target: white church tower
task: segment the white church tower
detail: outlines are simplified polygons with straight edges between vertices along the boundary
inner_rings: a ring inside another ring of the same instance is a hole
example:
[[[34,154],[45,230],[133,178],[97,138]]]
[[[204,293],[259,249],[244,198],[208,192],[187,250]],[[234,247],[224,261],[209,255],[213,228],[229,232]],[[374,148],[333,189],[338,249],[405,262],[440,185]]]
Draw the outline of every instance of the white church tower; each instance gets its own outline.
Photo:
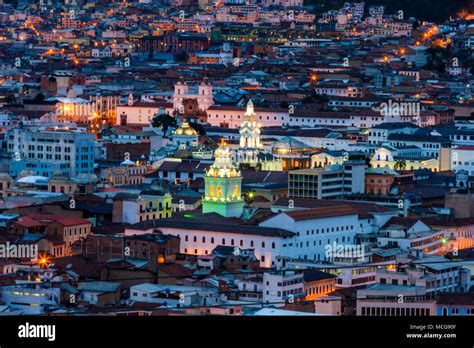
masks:
[[[240,133],[240,146],[236,153],[235,161],[238,163],[247,163],[253,166],[257,164],[258,160],[258,154],[262,149],[262,145],[260,139],[261,130],[257,120],[252,101],[250,99],[247,104],[247,108],[244,114],[244,119],[241,125],[239,133]]]
[[[191,89],[186,82],[178,81],[174,87],[173,102],[173,108],[179,112],[179,113],[183,113],[184,109],[184,102],[187,100],[193,100],[197,101],[199,111],[205,112],[214,104],[213,93],[213,89],[212,85],[209,80],[206,78],[197,85],[197,94],[195,88]]]

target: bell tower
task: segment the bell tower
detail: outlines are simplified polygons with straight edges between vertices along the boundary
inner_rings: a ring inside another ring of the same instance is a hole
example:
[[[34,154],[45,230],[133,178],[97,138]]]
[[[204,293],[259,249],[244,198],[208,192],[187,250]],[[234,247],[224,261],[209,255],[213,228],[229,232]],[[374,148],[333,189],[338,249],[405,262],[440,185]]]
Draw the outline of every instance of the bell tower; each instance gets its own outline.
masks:
[[[247,104],[246,112],[244,114],[244,119],[241,125],[240,132],[240,146],[237,152],[236,162],[243,163],[247,163],[255,165],[258,160],[258,154],[262,147],[260,140],[260,136],[261,132],[260,127],[257,121],[256,115],[254,111],[254,105],[250,99]]]
[[[225,217],[240,217],[243,212],[243,200],[241,196],[241,188],[242,176],[232,163],[232,153],[225,143],[221,143],[220,147],[215,152],[215,161],[206,173],[204,177],[205,185],[205,194],[202,201],[203,213],[209,213],[213,212]]]

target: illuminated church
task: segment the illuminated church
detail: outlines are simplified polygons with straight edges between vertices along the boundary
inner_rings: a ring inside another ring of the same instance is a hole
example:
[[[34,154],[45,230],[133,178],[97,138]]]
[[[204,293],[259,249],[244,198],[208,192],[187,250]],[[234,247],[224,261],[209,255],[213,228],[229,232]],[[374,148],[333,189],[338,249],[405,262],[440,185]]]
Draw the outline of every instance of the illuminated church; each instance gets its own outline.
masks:
[[[232,162],[232,152],[223,142],[215,152],[215,161],[206,173],[204,177],[205,185],[205,194],[202,203],[203,213],[211,213],[213,212],[225,217],[240,217],[243,212],[243,200],[241,196],[241,189],[242,177],[240,172],[235,167]]]
[[[250,99],[247,104],[247,108],[244,114],[244,119],[241,125],[240,132],[240,146],[235,155],[234,161],[238,163],[246,163],[255,166],[258,161],[258,156],[262,148],[260,137],[261,132],[260,127],[256,120],[256,116],[254,110],[254,105]]]
[[[244,114],[244,119],[241,125],[239,133],[240,133],[240,141],[239,148],[235,151],[234,158],[234,162],[238,164],[247,164],[252,167],[259,165],[261,170],[273,170],[282,171],[282,161],[275,158],[272,154],[264,153],[264,151],[260,136],[261,132],[260,126],[257,122],[257,117],[254,110],[254,105],[250,99],[247,104],[246,112]]]

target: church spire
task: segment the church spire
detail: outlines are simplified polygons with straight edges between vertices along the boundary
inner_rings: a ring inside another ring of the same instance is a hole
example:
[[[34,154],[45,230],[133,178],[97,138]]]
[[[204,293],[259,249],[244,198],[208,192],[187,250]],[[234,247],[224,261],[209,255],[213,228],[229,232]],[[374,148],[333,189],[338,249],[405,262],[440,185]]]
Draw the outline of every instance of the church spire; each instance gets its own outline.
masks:
[[[251,122],[255,122],[256,120],[253,103],[251,99],[248,100],[246,111],[244,115],[244,120],[247,121]]]

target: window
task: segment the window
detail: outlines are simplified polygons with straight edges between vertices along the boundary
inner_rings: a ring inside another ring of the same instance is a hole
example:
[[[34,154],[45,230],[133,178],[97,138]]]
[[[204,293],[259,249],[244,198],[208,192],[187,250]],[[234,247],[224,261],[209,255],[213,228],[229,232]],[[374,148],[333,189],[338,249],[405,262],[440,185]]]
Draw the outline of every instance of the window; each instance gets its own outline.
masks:
[[[234,185],[233,196],[235,198],[239,198],[239,187],[236,183],[236,185]]]

